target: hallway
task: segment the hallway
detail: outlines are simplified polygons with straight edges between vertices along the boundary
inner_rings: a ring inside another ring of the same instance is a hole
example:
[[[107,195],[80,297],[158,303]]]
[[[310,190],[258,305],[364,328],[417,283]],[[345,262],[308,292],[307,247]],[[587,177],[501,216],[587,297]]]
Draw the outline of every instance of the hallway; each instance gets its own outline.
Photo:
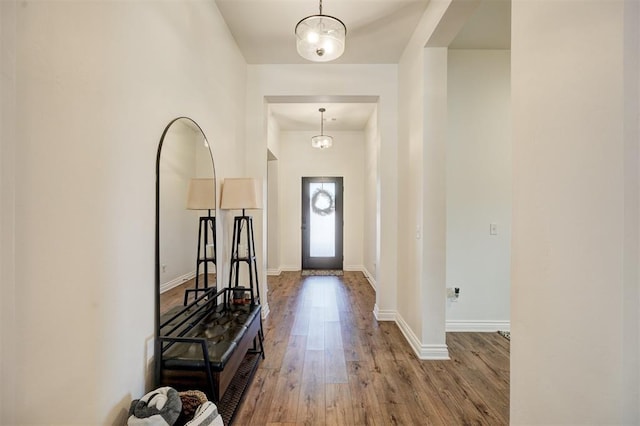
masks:
[[[301,277],[300,272],[286,272],[277,277],[269,277],[269,298],[271,313],[265,322],[266,358],[260,365],[235,420],[236,425],[434,425],[473,424],[499,425],[509,423],[509,341],[496,333],[447,333],[447,339],[451,361],[421,361],[416,358],[398,327],[392,322],[377,322],[372,313],[375,300],[374,291],[360,272],[345,272],[344,277],[328,276]]]

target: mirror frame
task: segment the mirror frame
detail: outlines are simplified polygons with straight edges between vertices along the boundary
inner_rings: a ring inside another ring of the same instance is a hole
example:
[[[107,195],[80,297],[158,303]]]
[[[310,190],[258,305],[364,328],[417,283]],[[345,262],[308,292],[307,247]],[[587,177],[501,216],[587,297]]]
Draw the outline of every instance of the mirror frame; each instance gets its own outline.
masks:
[[[215,167],[211,145],[206,135],[198,123],[190,117],[181,116],[171,120],[165,127],[161,136],[157,151],[156,160],[155,211],[155,244],[154,311],[154,387],[160,386],[160,376],[161,372],[160,357],[161,344],[159,340],[160,334],[160,258],[160,165],[162,150],[166,136],[172,126],[179,120],[187,120],[200,131],[206,142],[212,166],[214,181],[214,195],[216,207],[218,204],[218,196]],[[221,240],[221,235],[218,231],[219,227],[217,219],[215,222],[216,230],[216,238],[215,247],[217,260],[219,251],[218,247]],[[216,264],[216,284],[218,286],[219,278],[218,268]]]

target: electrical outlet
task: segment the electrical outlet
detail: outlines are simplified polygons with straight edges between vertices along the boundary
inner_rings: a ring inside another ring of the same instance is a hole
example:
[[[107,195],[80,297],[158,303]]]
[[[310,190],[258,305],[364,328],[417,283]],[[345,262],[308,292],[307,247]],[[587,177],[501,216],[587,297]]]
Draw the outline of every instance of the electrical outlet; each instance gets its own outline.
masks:
[[[161,269],[162,273],[166,273],[166,266],[164,263],[162,266],[161,264]]]
[[[452,288],[453,287],[449,287],[445,290],[447,290],[447,299],[454,302],[458,300],[460,292],[460,288],[456,287]]]

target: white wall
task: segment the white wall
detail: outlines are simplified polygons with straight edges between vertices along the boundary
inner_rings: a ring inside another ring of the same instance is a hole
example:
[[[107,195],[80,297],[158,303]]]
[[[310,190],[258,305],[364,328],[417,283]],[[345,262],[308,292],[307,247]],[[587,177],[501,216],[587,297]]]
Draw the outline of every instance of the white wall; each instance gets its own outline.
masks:
[[[457,302],[447,302],[447,331],[494,331],[498,329],[509,329],[511,216],[511,138],[510,115],[510,52],[506,50],[450,50],[448,54],[448,108],[447,163],[446,272],[447,287],[460,287],[461,295]],[[497,224],[497,235],[489,235],[490,222]]]
[[[512,45],[513,189],[511,396],[511,424],[638,424],[638,274],[638,47],[638,9],[634,2],[608,1],[541,2],[537,1],[517,1],[512,3]],[[627,44],[625,38],[630,32],[634,40]]]
[[[343,177],[344,192],[343,207],[344,230],[343,239],[344,270],[363,270],[363,235],[365,216],[375,216],[375,211],[364,212],[364,167],[365,139],[364,132],[350,131],[334,131],[330,132],[334,139],[333,148],[321,150],[311,147],[310,140],[317,132],[301,131],[282,131],[280,138],[279,182],[279,234],[281,261],[280,270],[301,270],[301,178],[306,176],[315,177]]]
[[[59,2],[21,1],[15,17],[2,5],[2,62],[11,61],[12,45],[5,49],[4,29],[17,23],[15,43],[17,80],[3,78],[3,128],[7,117],[15,117],[15,140],[2,138],[2,208],[12,205],[11,193],[15,191],[15,226],[10,231],[3,227],[2,250],[3,274],[1,294],[15,295],[15,317],[2,325],[2,343],[13,347],[12,357],[2,357],[2,424],[122,424],[131,399],[141,396],[150,377],[147,370],[154,330],[154,171],[157,146],[163,128],[174,116],[189,115],[202,126],[212,145],[219,178],[227,176],[243,163],[237,154],[244,138],[245,63],[213,2]],[[4,111],[4,89],[15,90],[15,110]],[[13,174],[5,179],[6,151],[15,150]],[[4,265],[15,266],[15,279],[6,280]],[[8,371],[15,377],[8,390],[3,378]]]
[[[418,166],[421,170],[417,175],[422,178],[413,193],[419,194],[421,215],[416,230],[416,239],[422,255],[419,262],[421,290],[422,328],[421,340],[430,358],[436,358],[439,352],[442,358],[449,358],[444,331],[445,309],[444,301],[446,277],[446,173],[447,109],[448,98],[447,87],[447,49],[442,47],[424,49],[423,65],[424,81],[422,94],[424,127],[422,138],[422,146],[414,148],[416,155],[422,163]]]
[[[14,366],[16,353],[14,344],[17,334],[15,328],[15,254],[14,239],[15,217],[15,174],[16,98],[16,1],[0,1],[0,378],[0,424],[15,424],[16,420],[13,405],[13,397],[15,390],[16,376]]]
[[[364,272],[375,289],[376,277],[376,248],[378,217],[378,194],[380,185],[378,171],[378,147],[380,143],[380,137],[377,125],[378,121],[377,114],[377,109],[374,109],[367,123],[364,131],[365,135],[364,154],[364,212],[368,212],[363,216],[363,238],[362,242],[363,248],[363,262]]]

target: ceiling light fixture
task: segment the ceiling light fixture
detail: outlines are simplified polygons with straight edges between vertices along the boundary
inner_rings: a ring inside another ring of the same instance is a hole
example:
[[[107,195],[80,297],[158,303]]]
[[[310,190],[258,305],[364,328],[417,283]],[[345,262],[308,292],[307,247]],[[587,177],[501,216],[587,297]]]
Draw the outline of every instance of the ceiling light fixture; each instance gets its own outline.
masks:
[[[340,57],[343,53],[345,49],[346,27],[340,19],[330,16],[322,14],[322,0],[319,0],[319,14],[306,17],[299,21],[295,28],[295,32],[297,40],[297,52],[305,59],[316,62],[326,62],[334,60]]]
[[[319,111],[321,114],[321,134],[311,137],[311,143],[312,147],[321,149],[330,148],[333,143],[333,137],[323,134],[323,126],[324,120],[323,115],[326,110],[325,108],[320,108]]]

